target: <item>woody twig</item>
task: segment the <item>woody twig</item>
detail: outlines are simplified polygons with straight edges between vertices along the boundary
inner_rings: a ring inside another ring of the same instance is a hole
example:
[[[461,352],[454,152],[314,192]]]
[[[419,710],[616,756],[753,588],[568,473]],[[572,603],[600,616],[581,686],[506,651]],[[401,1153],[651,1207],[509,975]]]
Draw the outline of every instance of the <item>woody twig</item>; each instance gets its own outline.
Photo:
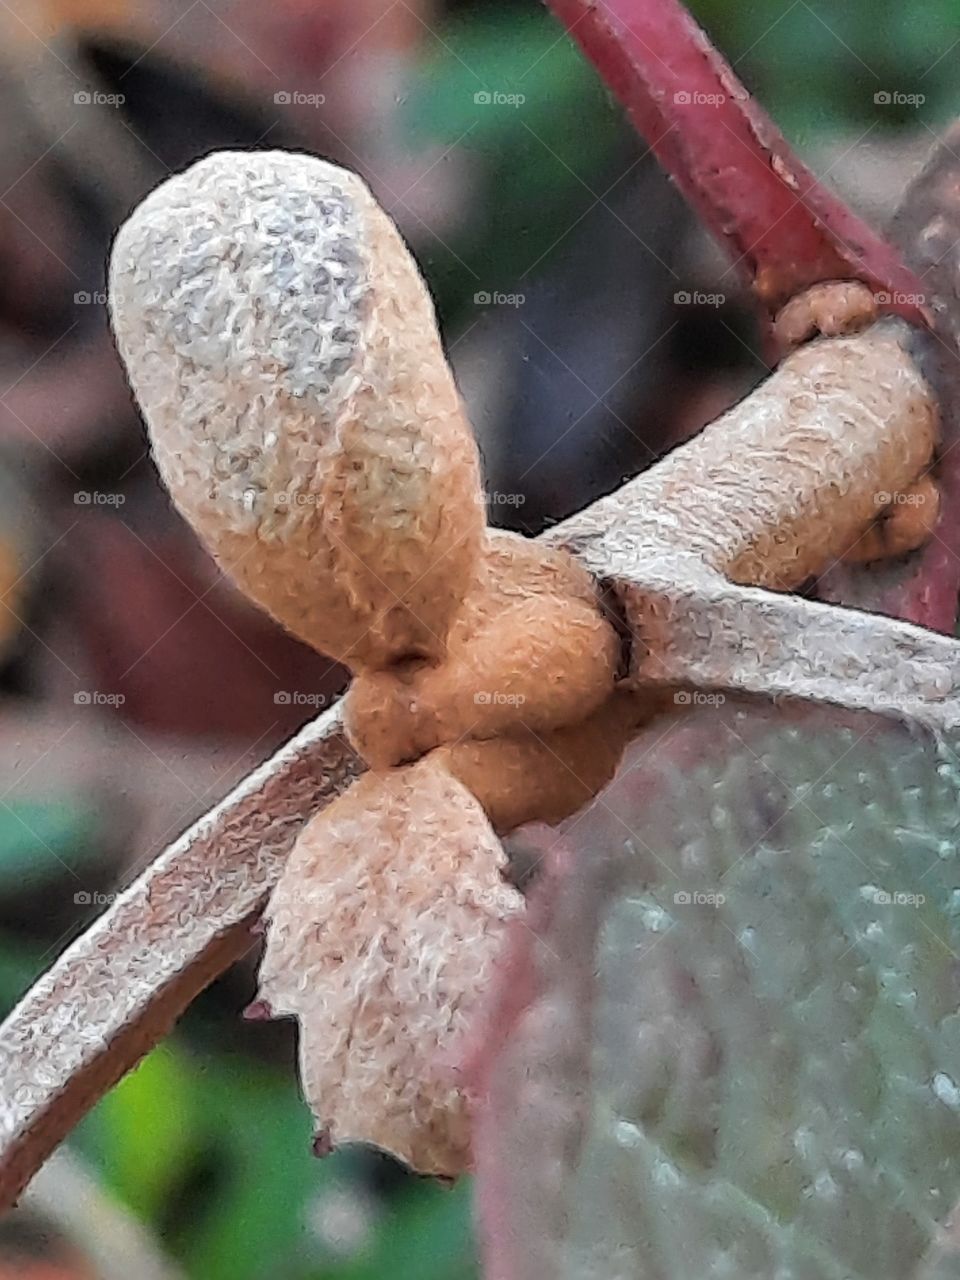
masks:
[[[261,1012],[294,1013],[302,1020],[302,1074],[324,1141],[367,1136],[429,1171],[456,1172],[468,1158],[468,1104],[449,1068],[492,962],[502,921],[523,908],[518,895],[500,880],[498,834],[530,818],[557,819],[581,805],[609,779],[625,741],[663,703],[656,691],[687,683],[835,701],[947,728],[957,723],[957,645],[917,626],[805,601],[787,593],[878,535],[870,529],[905,494],[922,494],[937,435],[938,398],[923,372],[924,314],[845,319],[863,332],[818,339],[796,351],[756,393],[641,478],[535,543],[485,530],[476,450],[438,340],[430,301],[398,235],[356,177],[304,156],[248,153],[210,157],[154,192],[116,241],[111,288],[116,333],[171,493],[219,561],[249,595],[292,630],[355,669],[344,708],[319,719],[169,850],[60,958],[0,1032],[0,1203],[8,1203],[88,1107],[161,1036],[197,991],[249,944],[248,925],[270,897]],[[621,636],[601,597],[611,587],[631,639],[628,677],[620,679]],[[824,277],[764,278],[771,307]],[[780,329],[795,341],[812,327],[789,315]],[[894,279],[875,256],[868,286]]]

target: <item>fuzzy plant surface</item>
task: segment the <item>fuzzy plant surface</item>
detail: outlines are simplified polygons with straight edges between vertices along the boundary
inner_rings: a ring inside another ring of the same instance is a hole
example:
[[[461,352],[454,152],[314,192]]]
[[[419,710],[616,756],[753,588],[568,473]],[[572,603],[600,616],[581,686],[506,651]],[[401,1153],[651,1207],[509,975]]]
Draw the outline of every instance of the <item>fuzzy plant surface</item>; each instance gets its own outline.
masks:
[[[513,961],[493,1021],[499,1035],[481,1072],[491,1093],[478,1138],[479,1202],[490,1280],[853,1280],[940,1280],[960,1276],[960,1238],[951,1215],[960,1195],[960,759],[955,742],[935,741],[888,721],[797,705],[740,700],[706,704],[666,731],[653,725],[636,741],[616,779],[565,833],[536,832],[535,845],[547,864],[528,924],[515,932]]]
[[[299,1018],[302,1081],[316,1121],[315,1152],[362,1139],[447,1178],[477,1166],[490,1277],[927,1277],[953,1265],[955,1059],[952,906],[953,759],[943,737],[960,732],[960,647],[946,637],[956,615],[956,370],[943,365],[960,331],[955,273],[942,268],[934,312],[900,256],[808,176],[675,0],[550,0],[685,190],[745,262],[783,362],[754,393],[659,463],[535,541],[487,528],[478,452],[435,327],[432,301],[398,232],[357,175],[296,152],[214,153],[153,191],[116,236],[110,276],[112,326],[169,492],[226,574],[289,630],[352,668],[350,691],[154,861],[18,1004],[0,1037],[0,1204],[11,1201],[83,1112],[155,1043],[201,988],[246,950],[261,912],[267,926],[260,994],[248,1016]],[[504,874],[501,839],[529,820],[564,822],[567,850],[527,906]],[[917,569],[871,597],[876,615],[809,598],[817,580],[884,554]],[[940,156],[921,178],[907,242],[940,249],[951,234],[956,173]],[[475,1018],[493,986],[504,993],[484,1035]],[[621,780],[597,798],[636,732],[640,737]],[[779,699],[775,708],[733,702],[734,694]],[[802,698],[849,709],[843,713],[799,709]],[[473,1086],[463,1065],[482,1046]]]

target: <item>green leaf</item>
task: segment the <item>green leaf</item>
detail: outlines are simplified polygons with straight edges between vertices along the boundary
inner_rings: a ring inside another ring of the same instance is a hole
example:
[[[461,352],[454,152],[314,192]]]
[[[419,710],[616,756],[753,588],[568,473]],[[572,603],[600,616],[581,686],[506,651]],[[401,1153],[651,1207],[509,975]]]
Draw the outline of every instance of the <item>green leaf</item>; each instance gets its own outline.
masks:
[[[28,989],[42,971],[49,959],[36,944],[28,944],[18,937],[0,932],[0,1015],[4,1016]]]
[[[86,1156],[100,1168],[105,1182],[132,1211],[149,1223],[158,1221],[169,1199],[181,1183],[198,1151],[198,1119],[195,1080],[188,1059],[175,1044],[168,1042],[155,1049],[101,1101],[79,1129],[76,1140]]]
[[[497,1275],[669,1277],[673,1280],[921,1280],[960,1275],[960,1242],[941,1231],[960,1197],[960,761],[955,748],[877,718],[721,699],[720,704],[654,730],[634,744],[615,783],[569,830],[569,873],[554,878],[549,911],[531,921],[529,964],[536,993],[492,1069],[492,1109],[481,1125],[482,1204],[497,1204],[507,1218],[489,1223],[491,1247],[512,1253]]]
[[[392,1280],[470,1280],[477,1275],[471,1224],[472,1180],[462,1179],[451,1191],[429,1183],[410,1190],[395,1201],[368,1248],[350,1264],[328,1268],[315,1280],[380,1280],[387,1275]]]
[[[321,1187],[336,1175],[330,1161],[318,1161],[311,1152],[311,1119],[299,1096],[293,1076],[271,1073],[242,1061],[221,1060],[204,1074],[198,1088],[198,1101],[218,1170],[218,1180],[199,1217],[186,1225],[181,1252],[195,1280],[249,1280],[304,1276],[307,1260],[316,1258],[318,1245],[308,1234],[309,1207]]]
[[[97,810],[81,796],[66,796],[49,800],[9,800],[0,805],[0,894],[6,897],[28,893],[59,878],[95,851],[101,825]]]

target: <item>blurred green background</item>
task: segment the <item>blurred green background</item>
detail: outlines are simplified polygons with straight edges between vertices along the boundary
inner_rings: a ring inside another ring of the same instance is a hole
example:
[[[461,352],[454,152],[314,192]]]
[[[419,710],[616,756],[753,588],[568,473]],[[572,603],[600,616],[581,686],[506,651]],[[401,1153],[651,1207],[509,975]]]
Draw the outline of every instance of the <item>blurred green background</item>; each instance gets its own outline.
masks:
[[[594,73],[544,8],[534,1],[402,5],[407,21],[367,60],[363,55],[398,6],[315,0],[275,4],[81,4],[78,0],[9,16],[8,82],[74,38],[133,41],[148,68],[161,55],[175,60],[199,92],[276,120],[270,96],[286,83],[306,92],[330,74],[341,87],[328,112],[283,119],[264,145],[290,137],[370,173],[397,195],[396,213],[434,290],[449,345],[478,324],[476,292],[534,290],[538,271],[562,258],[573,227],[641,152]],[[0,798],[0,1003],[6,1011],[99,908],[89,894],[110,891],[188,820],[183,798],[165,804],[148,841],[141,831],[158,812],[157,781],[197,749],[213,753],[221,782],[185,801],[199,812],[225,791],[226,781],[288,734],[268,697],[242,720],[230,719],[245,680],[218,673],[220,641],[177,631],[185,665],[207,688],[200,725],[189,716],[196,697],[160,664],[147,635],[143,686],[127,687],[124,702],[80,715],[74,687],[49,656],[110,688],[130,676],[121,642],[132,613],[103,599],[103,561],[83,555],[97,581],[61,556],[70,495],[15,422],[4,421],[4,469],[18,495],[5,509],[22,514],[0,533],[30,590],[6,622],[2,758],[12,786]],[[94,1109],[70,1143],[91,1177],[91,1192],[121,1205],[180,1273],[194,1280],[464,1280],[477,1274],[470,1224],[470,1181],[451,1190],[411,1176],[377,1153],[348,1149],[320,1162],[310,1154],[311,1122],[299,1097],[290,1028],[245,1027],[238,1014],[254,992],[251,965],[206,992],[173,1036]],[[897,197],[902,152],[917,157],[959,106],[960,0],[848,0],[842,7],[822,0],[697,0],[693,11],[803,154],[839,156],[836,179],[850,167],[843,148],[880,147],[881,203]],[[127,495],[122,520],[153,548],[183,537],[145,478],[137,489],[127,479],[147,467],[136,421],[103,396],[68,440],[56,392],[17,414],[72,473]],[[37,309],[56,293],[42,284],[88,223],[60,188],[55,209],[68,209],[63,244],[41,219],[42,236],[6,222],[8,271],[32,285],[31,304],[3,316],[0,346],[14,386],[33,369],[31,341],[46,346],[61,320]],[[106,1275],[57,1216],[54,1202],[21,1211],[46,1224],[37,1235],[12,1219],[0,1225],[0,1275],[45,1279]],[[35,773],[36,788],[14,786],[71,731],[98,766],[105,793],[94,792],[72,763]],[[126,732],[147,746],[134,778],[117,783],[116,758],[99,741]],[[88,525],[90,541],[145,591],[149,565],[123,561],[107,527]],[[271,643],[230,599],[223,608],[257,654]],[[77,358],[95,390],[110,383],[100,368],[96,333]],[[645,233],[653,243],[674,238],[674,227],[654,201]],[[164,597],[151,619],[156,637],[180,619],[180,605]],[[310,688],[334,689],[330,667],[302,676],[302,654],[289,660]],[[520,107],[485,104],[475,96],[492,90],[525,99]],[[122,160],[106,153],[95,187],[100,194]],[[93,234],[83,241],[97,272],[104,256]],[[32,157],[28,146],[8,175],[18,184]],[[923,98],[917,105],[877,102],[884,92]],[[19,118],[8,113],[1,127],[9,153]],[[101,664],[118,650],[111,684]]]

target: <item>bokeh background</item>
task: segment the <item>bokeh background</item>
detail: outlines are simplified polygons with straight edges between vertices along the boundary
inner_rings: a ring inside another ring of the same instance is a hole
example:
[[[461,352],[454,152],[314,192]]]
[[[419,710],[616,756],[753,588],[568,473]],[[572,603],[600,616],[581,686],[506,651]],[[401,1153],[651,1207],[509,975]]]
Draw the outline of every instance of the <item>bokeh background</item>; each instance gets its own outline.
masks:
[[[741,395],[764,372],[752,316],[732,271],[704,237],[582,57],[536,0],[0,0],[0,1005],[3,1011],[154,854],[344,687],[343,670],[277,631],[220,577],[157,485],[140,424],[111,345],[105,311],[105,264],[112,232],[142,195],[166,175],[215,147],[295,146],[361,171],[408,238],[435,296],[443,330],[483,451],[491,522],[534,533],[634,474]],[[412,1177],[379,1153],[352,1148],[320,1162],[310,1155],[311,1121],[298,1096],[291,1028],[240,1020],[253,992],[254,954],[200,998],[174,1035],[101,1103],[0,1229],[0,1280],[174,1280],[466,1280],[476,1274],[468,1181],[451,1190]],[[691,7],[817,174],[882,224],[943,124],[960,110],[960,0],[697,0]]]

